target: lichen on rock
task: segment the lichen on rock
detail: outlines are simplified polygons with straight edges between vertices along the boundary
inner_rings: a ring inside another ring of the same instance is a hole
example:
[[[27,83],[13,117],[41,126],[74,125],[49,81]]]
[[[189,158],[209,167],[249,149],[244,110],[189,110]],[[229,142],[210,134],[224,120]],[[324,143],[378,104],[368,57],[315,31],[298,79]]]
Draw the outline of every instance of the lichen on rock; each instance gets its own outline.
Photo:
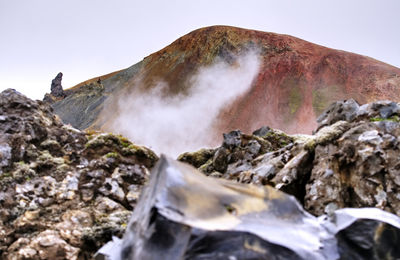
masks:
[[[114,235],[121,236],[124,231],[132,209],[135,205],[141,189],[148,179],[149,170],[159,158],[148,148],[135,145],[122,136],[80,131],[62,123],[49,106],[41,101],[32,101],[14,90],[9,89],[0,93],[0,205],[0,255],[5,259],[86,259],[92,257],[94,252]]]
[[[400,115],[400,104],[386,100],[360,106],[355,100],[334,102],[319,118],[317,131],[312,135],[296,135],[288,136],[281,132],[264,127],[254,132],[252,136],[248,136],[236,131],[224,136],[231,138],[220,147],[214,150],[213,157],[209,159],[202,165],[191,163],[207,175],[238,181],[244,183],[252,183],[260,185],[270,185],[295,196],[304,205],[305,209],[315,215],[319,215],[330,212],[335,209],[349,207],[377,207],[395,214],[400,215],[400,199],[399,162],[400,123],[397,119]],[[253,136],[261,137],[265,142],[267,148],[252,155],[250,146],[245,145],[244,140],[260,141]]]

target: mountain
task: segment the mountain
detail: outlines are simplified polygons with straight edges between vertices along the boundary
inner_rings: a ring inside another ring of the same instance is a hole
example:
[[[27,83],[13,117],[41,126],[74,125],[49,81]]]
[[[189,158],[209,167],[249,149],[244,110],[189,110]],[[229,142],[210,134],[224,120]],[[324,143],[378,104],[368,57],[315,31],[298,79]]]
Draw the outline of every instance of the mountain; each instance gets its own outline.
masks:
[[[115,130],[115,121],[124,105],[118,104],[119,97],[125,97],[132,93],[138,98],[145,93],[151,95],[161,81],[164,86],[160,95],[164,97],[186,96],[192,87],[193,77],[203,69],[211,66],[217,62],[221,62],[235,66],[240,55],[253,50],[259,61],[259,68],[246,91],[224,103],[213,120],[210,135],[219,136],[221,132],[237,129],[247,132],[265,125],[291,133],[310,133],[316,126],[315,120],[331,102],[352,98],[361,104],[378,100],[388,99],[400,102],[400,69],[368,57],[348,52],[323,47],[291,36],[225,26],[213,26],[196,30],[178,39],[163,49],[146,57],[138,63],[126,69],[86,81],[66,91],[67,97],[51,105],[64,122],[80,129],[92,128],[110,131]],[[112,111],[111,113],[104,115],[105,110]],[[213,102],[213,97],[209,97],[209,102]]]

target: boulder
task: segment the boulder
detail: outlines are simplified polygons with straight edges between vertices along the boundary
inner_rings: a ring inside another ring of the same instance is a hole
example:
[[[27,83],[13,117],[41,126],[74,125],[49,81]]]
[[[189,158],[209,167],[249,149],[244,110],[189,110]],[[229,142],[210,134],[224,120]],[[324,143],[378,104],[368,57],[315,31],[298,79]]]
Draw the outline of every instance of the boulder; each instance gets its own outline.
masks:
[[[398,248],[400,229],[400,218],[394,215],[375,208],[351,209],[342,209],[317,218],[306,212],[295,198],[271,187],[259,187],[210,178],[203,175],[192,167],[162,156],[157,165],[153,169],[148,186],[145,189],[133,213],[127,229],[122,240],[116,238],[99,250],[96,257],[113,260],[126,259],[164,259],[167,255],[169,259],[322,259],[347,259],[356,255],[360,259],[394,259],[400,257]]]

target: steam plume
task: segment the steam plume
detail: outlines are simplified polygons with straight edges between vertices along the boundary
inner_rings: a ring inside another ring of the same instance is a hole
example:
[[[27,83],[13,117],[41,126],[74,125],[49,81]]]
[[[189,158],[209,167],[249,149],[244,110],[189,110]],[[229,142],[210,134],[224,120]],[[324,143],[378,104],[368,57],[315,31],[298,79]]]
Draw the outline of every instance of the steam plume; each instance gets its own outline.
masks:
[[[186,151],[194,151],[200,148],[213,145],[211,136],[212,126],[222,108],[246,92],[250,87],[254,78],[258,74],[260,62],[256,51],[250,51],[238,57],[233,65],[220,60],[209,66],[200,68],[196,74],[190,77],[190,89],[184,94],[178,94],[171,96],[165,96],[163,91],[168,85],[164,82],[160,82],[149,91],[143,93],[137,85],[129,94],[118,98],[117,116],[108,123],[108,130],[122,134],[134,142],[149,147],[158,153],[163,153],[174,156]]]

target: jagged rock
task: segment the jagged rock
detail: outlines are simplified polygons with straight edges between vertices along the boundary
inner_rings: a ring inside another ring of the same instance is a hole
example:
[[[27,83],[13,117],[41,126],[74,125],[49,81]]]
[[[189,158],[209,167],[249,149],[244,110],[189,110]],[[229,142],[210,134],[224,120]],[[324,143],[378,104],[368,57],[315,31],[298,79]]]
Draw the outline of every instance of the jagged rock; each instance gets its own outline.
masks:
[[[231,150],[223,147],[218,148],[211,162],[207,162],[198,168],[208,175],[234,180],[244,183],[252,183],[260,185],[270,185],[295,196],[304,205],[305,209],[315,215],[320,215],[331,212],[336,209],[347,207],[377,207],[395,214],[400,215],[400,181],[399,177],[400,157],[399,145],[400,141],[400,104],[389,101],[381,101],[360,106],[356,101],[352,100],[335,102],[318,118],[318,128],[314,135],[300,135],[288,136],[266,127],[260,129],[254,132],[254,136],[266,141],[270,144],[268,149],[258,153],[254,156],[243,156],[251,154],[251,146],[237,145]],[[218,170],[222,173],[216,174],[212,172]],[[247,135],[234,135],[243,138]],[[272,136],[279,137],[271,140]]]
[[[51,95],[55,96],[56,97],[64,97],[65,95],[64,90],[63,90],[61,82],[62,82],[62,78],[63,74],[61,73],[62,72],[58,73],[56,77],[52,80],[51,87]]]
[[[224,139],[222,145],[215,149],[202,149],[196,152],[189,153],[185,153],[179,156],[178,160],[189,163],[198,168],[207,175],[223,177],[229,179],[233,179],[240,178],[236,174],[252,168],[252,163],[257,157],[270,151],[274,151],[293,143],[294,138],[289,136],[278,130],[274,130],[267,127],[262,127],[251,135],[244,134],[240,131],[236,130],[226,134],[223,134]]]
[[[226,134],[223,134],[223,141],[222,146],[230,150],[240,146],[241,144],[241,138],[242,134],[240,130],[234,130],[236,131],[232,131]]]
[[[43,101],[49,104],[54,104],[55,102],[63,100],[66,96],[67,95],[67,91],[64,91],[61,82],[62,84],[62,78],[63,74],[61,72],[57,74],[57,75],[52,81],[51,86],[51,90],[50,94],[48,93],[46,93],[43,99]]]
[[[342,101],[338,101],[333,103],[317,118],[318,128],[319,129],[322,127],[336,123],[338,121],[352,121],[356,117],[357,113],[356,113],[359,108],[359,106],[357,102],[353,99],[349,99],[349,100]]]
[[[96,257],[112,260],[129,259],[162,259],[168,255],[168,259],[316,259],[394,259],[400,257],[398,248],[400,229],[400,218],[392,214],[374,208],[334,210],[329,216],[324,215],[318,218],[308,214],[294,198],[271,187],[258,187],[208,178],[198,172],[193,168],[162,156],[157,165],[153,170],[149,182],[134,211],[122,241],[116,238],[100,249]]]
[[[152,151],[144,147],[135,145],[122,136],[92,132],[83,132],[63,124],[48,105],[40,101],[33,101],[14,90],[9,89],[0,93],[0,251],[1,259],[75,259],[90,258],[94,252],[114,235],[122,236],[132,209],[136,204],[138,195],[142,187],[148,180],[149,170],[158,159]]]

